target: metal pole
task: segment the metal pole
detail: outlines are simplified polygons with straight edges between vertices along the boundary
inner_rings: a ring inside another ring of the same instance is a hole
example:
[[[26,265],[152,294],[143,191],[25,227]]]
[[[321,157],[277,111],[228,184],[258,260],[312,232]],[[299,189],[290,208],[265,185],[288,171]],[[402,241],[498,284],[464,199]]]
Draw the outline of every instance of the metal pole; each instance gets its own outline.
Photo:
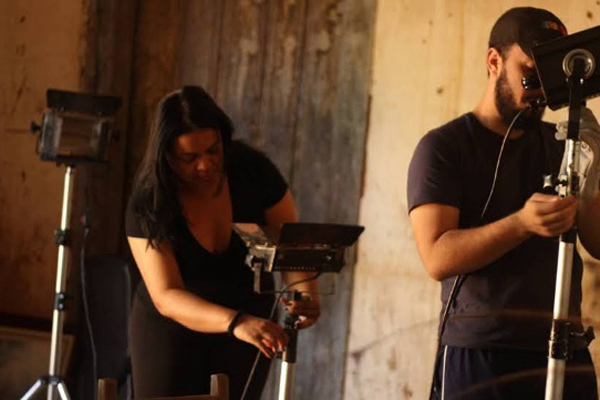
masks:
[[[570,293],[572,273],[572,265],[577,235],[577,227],[575,226],[560,236],[559,252],[558,256],[552,329],[549,344],[549,357],[548,361],[545,400],[562,400],[563,394],[566,363],[569,356],[570,324],[568,320],[569,314]],[[579,195],[579,158],[580,154],[579,125],[583,98],[581,89],[586,66],[582,60],[575,60],[572,72],[568,77],[570,93],[568,132],[565,151],[567,155],[566,181],[561,178],[561,188],[558,193],[562,196]]]
[[[295,375],[295,368],[297,364],[283,361],[281,365],[281,369],[278,400],[293,400],[293,391]]]
[[[284,323],[285,330],[289,337],[289,341],[281,356],[282,361],[279,386],[279,393],[278,400],[293,400],[293,395],[295,372],[297,353],[297,341],[298,331],[296,324],[298,320],[298,316],[293,314],[287,314]],[[299,300],[302,298],[300,293],[297,290],[292,293],[292,300]]]
[[[572,263],[574,252],[574,244],[561,241],[559,247],[557,278],[555,290],[555,296],[553,320],[553,324],[550,342],[550,347],[548,363],[548,371],[546,383],[546,400],[558,400],[562,399],[566,361],[568,356],[569,324],[567,320],[569,308],[570,292],[572,272]]]
[[[57,376],[60,372],[62,337],[64,321],[64,312],[66,304],[66,284],[69,253],[67,243],[67,233],[70,210],[70,204],[72,189],[72,178],[74,174],[74,168],[68,165],[65,175],[61,220],[60,229],[57,235],[58,252],[57,271],[57,276],[55,290],[55,305],[53,313],[53,319],[49,368],[49,376]],[[48,391],[48,400],[52,399],[50,394],[51,390],[51,385]]]
[[[55,232],[56,236],[56,243],[59,247],[58,252],[57,270],[52,329],[51,336],[49,370],[48,376],[40,377],[23,396],[20,400],[27,400],[32,398],[44,385],[47,386],[47,400],[54,400],[54,389],[55,386],[62,400],[71,400],[66,387],[60,376],[61,356],[61,350],[64,321],[64,312],[66,309],[66,299],[67,295],[65,291],[66,287],[69,247],[68,228],[70,216],[70,208],[74,170],[74,166],[67,166],[64,183],[61,221],[59,230]]]

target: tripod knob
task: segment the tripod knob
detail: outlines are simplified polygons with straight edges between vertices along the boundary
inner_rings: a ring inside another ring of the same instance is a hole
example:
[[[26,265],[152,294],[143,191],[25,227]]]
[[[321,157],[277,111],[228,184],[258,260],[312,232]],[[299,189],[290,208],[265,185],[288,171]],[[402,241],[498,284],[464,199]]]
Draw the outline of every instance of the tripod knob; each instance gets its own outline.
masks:
[[[61,291],[62,292],[56,293],[55,298],[54,309],[60,311],[65,311],[67,308],[67,300],[73,297],[69,295],[65,292]]]
[[[39,125],[33,121],[32,121],[29,129],[31,133],[34,133],[39,132],[42,130],[42,126],[40,125]]]
[[[69,236],[69,231],[70,230],[67,229],[63,230],[55,230],[54,235],[55,233],[55,244],[58,246],[68,246],[70,237]]]

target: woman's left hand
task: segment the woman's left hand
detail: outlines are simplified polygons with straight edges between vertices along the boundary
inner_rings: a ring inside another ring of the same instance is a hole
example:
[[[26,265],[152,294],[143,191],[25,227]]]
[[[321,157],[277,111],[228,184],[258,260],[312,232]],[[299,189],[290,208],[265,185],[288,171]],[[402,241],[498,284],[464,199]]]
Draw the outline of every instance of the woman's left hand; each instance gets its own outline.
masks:
[[[314,299],[307,297],[300,300],[293,301],[282,298],[281,302],[285,307],[286,311],[290,313],[290,314],[298,315],[297,329],[302,329],[310,327],[316,322],[320,315],[320,305],[318,299]]]

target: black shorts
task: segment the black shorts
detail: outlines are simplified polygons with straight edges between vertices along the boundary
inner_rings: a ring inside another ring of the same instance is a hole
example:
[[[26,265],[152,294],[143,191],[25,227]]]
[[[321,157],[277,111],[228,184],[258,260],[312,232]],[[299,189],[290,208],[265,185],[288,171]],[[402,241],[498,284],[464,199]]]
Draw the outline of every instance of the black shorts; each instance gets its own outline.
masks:
[[[436,393],[432,393],[431,400],[543,400],[545,396],[545,388],[548,358],[545,352],[510,349],[473,349],[442,346],[437,356],[437,368],[434,375]],[[596,378],[593,364],[588,349],[574,352],[573,359],[568,361],[565,379],[563,400],[598,400]]]

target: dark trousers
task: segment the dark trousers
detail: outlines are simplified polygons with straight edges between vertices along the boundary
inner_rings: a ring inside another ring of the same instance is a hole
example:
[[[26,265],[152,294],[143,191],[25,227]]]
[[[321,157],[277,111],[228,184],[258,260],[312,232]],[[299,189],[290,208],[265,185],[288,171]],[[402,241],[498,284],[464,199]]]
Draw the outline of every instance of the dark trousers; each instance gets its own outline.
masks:
[[[437,356],[437,367],[434,377],[436,393],[432,394],[431,400],[520,400],[543,400],[545,395],[545,386],[547,370],[547,354],[544,352],[509,349],[473,349],[442,346]],[[598,400],[595,372],[588,349],[574,352],[573,359],[568,361],[565,379],[563,400]]]
[[[224,334],[204,334],[192,331],[158,314],[154,309],[150,308],[136,297],[134,301],[130,322],[130,339],[134,392],[135,398],[142,398],[206,394],[210,393],[210,375],[216,373],[228,374],[230,399],[235,400],[240,399],[254,360],[258,350],[253,346]],[[269,360],[262,355],[245,400],[258,400],[267,378],[270,364]]]

